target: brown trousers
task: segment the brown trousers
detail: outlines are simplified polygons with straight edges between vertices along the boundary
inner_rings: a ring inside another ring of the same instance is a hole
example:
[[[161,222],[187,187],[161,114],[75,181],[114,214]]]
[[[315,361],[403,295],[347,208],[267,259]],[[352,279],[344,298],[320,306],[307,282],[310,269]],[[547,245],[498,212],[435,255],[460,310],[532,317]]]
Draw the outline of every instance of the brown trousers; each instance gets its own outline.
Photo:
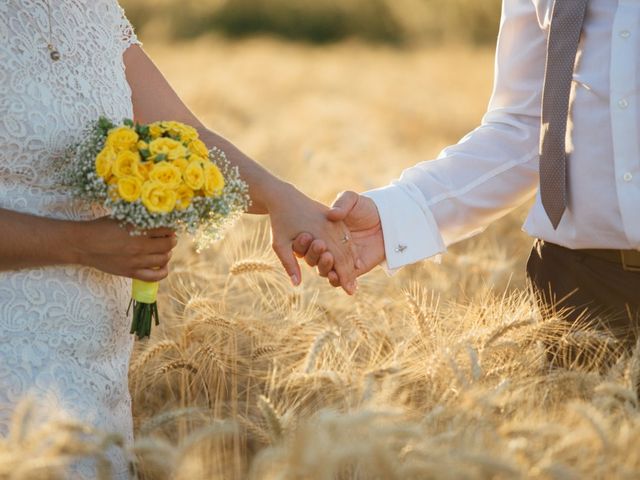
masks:
[[[527,274],[539,305],[545,316],[558,313],[567,328],[554,339],[546,340],[548,356],[552,363],[567,366],[598,362],[611,363],[619,353],[631,351],[636,344],[640,323],[640,272],[627,271],[619,264],[537,239],[527,264]],[[616,341],[608,341],[612,336]]]

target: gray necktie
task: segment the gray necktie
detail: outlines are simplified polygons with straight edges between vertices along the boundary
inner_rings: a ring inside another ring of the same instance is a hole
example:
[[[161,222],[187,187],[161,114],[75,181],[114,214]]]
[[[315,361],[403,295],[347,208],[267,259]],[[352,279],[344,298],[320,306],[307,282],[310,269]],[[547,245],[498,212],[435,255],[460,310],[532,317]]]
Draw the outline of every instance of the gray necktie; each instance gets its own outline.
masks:
[[[540,164],[540,191],[542,204],[555,230],[558,226],[567,206],[567,157],[565,140],[566,136],[571,87],[576,57],[588,0],[555,0],[548,42],[544,89],[543,95]]]

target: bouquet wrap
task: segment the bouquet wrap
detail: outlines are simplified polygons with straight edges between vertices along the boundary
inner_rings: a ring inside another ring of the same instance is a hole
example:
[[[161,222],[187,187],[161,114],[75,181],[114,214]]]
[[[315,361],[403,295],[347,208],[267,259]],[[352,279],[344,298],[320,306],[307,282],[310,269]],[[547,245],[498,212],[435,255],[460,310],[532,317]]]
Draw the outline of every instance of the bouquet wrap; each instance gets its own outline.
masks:
[[[132,300],[139,303],[144,303],[149,304],[153,303],[157,301],[157,296],[159,288],[159,282],[146,282],[139,280],[134,279],[132,285]]]

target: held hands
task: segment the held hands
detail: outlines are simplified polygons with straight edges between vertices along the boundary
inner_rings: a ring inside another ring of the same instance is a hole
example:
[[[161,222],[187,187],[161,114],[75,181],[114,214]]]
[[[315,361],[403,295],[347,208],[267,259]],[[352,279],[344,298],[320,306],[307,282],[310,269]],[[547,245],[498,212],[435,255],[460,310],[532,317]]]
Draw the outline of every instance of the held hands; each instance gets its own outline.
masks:
[[[326,277],[334,287],[342,286],[347,293],[354,294],[357,288],[356,277],[368,272],[383,261],[385,256],[381,225],[377,209],[373,201],[354,192],[346,192],[340,195],[331,209],[309,198],[291,186],[287,186],[273,198],[267,207],[271,217],[273,248],[289,275],[294,285],[300,285],[301,273],[295,254],[303,258],[311,266],[317,266],[321,276]],[[158,229],[147,231],[144,235],[132,236],[129,229],[123,229],[117,221],[105,217],[93,221],[73,223],[68,250],[71,257],[68,262],[96,268],[107,273],[151,282],[160,281],[168,275],[168,265],[177,242],[176,233],[169,229]]]
[[[357,266],[361,266],[357,256],[355,245],[350,240],[349,230],[340,219],[329,218],[329,209],[323,205],[310,199],[290,185],[287,185],[272,198],[267,206],[271,219],[273,248],[291,279],[294,285],[299,285],[301,280],[301,271],[294,253],[293,246],[294,239],[302,232],[308,232],[307,237],[323,239],[323,248],[331,253],[333,261],[331,267],[334,286],[342,286],[348,294],[354,294],[356,290]]]
[[[268,206],[271,219],[273,248],[289,275],[294,285],[300,285],[301,272],[295,255],[303,257],[310,266],[317,266],[321,276],[326,277],[334,287],[342,286],[347,293],[354,294],[357,288],[356,277],[368,272],[384,260],[384,246],[379,215],[373,201],[353,192],[346,192],[340,195],[331,209],[310,199],[294,188],[289,186],[276,195]],[[81,264],[112,274],[151,282],[160,281],[168,275],[168,265],[177,242],[176,233],[169,229],[158,229],[147,231],[144,235],[132,236],[129,229],[123,229],[117,221],[106,217],[86,222],[73,222],[69,236],[68,263]]]
[[[373,200],[353,192],[344,192],[337,198],[327,216],[330,221],[343,223],[350,232],[351,243],[359,260],[357,272],[358,277],[370,271],[382,262],[385,258],[384,242],[380,218],[377,208]],[[308,232],[298,236],[293,245],[295,253],[300,257],[304,257],[306,262],[313,267],[317,266],[319,274],[323,277],[327,278],[334,287],[340,286],[340,277],[336,271],[340,266],[341,260],[335,257],[325,241],[320,237],[315,236]]]

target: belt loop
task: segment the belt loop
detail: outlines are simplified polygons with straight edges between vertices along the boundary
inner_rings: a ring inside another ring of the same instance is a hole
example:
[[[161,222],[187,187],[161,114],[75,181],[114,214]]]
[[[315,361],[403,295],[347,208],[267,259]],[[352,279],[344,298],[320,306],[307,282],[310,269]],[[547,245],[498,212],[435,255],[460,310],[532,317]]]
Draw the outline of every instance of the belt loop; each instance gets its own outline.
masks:
[[[640,264],[633,265],[629,265],[631,264],[627,258],[627,251],[621,249],[620,253],[622,266],[625,271],[636,272],[640,272]]]

